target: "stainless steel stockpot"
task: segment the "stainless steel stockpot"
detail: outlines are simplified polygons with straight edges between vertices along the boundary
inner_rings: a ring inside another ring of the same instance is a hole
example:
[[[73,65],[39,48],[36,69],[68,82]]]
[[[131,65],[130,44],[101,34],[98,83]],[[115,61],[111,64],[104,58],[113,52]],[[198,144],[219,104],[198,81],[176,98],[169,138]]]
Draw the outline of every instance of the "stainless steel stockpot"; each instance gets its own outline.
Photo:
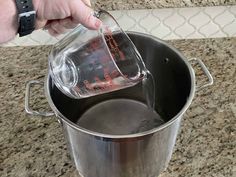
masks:
[[[77,169],[82,176],[87,177],[156,177],[166,168],[170,160],[180,125],[181,119],[183,115],[190,105],[194,97],[195,91],[213,84],[213,79],[206,67],[200,59],[192,59],[189,61],[177,50],[165,42],[155,37],[141,33],[129,32],[128,34],[136,46],[142,56],[145,63],[150,72],[153,74],[156,86],[155,109],[166,122],[162,125],[141,133],[124,135],[110,135],[91,131],[77,125],[76,123],[84,112],[93,106],[103,101],[120,98],[130,99],[145,103],[145,99],[142,93],[142,86],[139,84],[133,87],[106,94],[78,100],[69,98],[57,89],[49,74],[44,83],[46,97],[53,113],[47,113],[34,111],[29,107],[30,89],[34,84],[42,84],[38,81],[30,81],[27,85],[25,106],[28,113],[33,115],[50,116],[54,114],[62,125],[70,154],[73,159]],[[208,78],[208,83],[200,86],[196,86],[195,81],[195,73],[190,63],[197,63],[202,69]]]

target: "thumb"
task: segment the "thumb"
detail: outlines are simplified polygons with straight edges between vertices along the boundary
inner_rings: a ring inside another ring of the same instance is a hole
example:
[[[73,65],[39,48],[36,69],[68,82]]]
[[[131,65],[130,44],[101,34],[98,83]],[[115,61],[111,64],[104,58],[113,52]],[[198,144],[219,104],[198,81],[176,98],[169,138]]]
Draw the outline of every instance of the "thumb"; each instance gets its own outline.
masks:
[[[84,2],[80,0],[77,0],[75,4],[71,6],[71,13],[73,22],[78,23],[80,23],[86,27],[92,29],[98,29],[100,26],[102,22],[97,18],[94,16],[93,15],[94,11],[91,8],[84,4]]]

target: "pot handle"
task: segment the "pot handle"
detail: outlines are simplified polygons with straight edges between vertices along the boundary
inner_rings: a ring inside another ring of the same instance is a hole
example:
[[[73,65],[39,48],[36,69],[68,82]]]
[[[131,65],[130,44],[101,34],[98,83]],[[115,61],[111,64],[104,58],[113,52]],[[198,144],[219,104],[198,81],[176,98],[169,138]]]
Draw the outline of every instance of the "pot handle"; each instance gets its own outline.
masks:
[[[196,91],[200,90],[213,84],[213,78],[209,71],[205,65],[202,61],[203,60],[201,60],[197,58],[191,58],[189,61],[191,64],[194,63],[198,64],[201,68],[204,73],[207,77],[208,78],[208,82],[202,85],[197,85],[196,87]]]
[[[36,116],[42,116],[47,117],[52,116],[55,114],[52,112],[44,112],[34,111],[30,106],[30,91],[32,86],[35,85],[44,85],[44,83],[40,81],[34,80],[27,82],[26,86],[25,101],[25,110],[28,114]]]

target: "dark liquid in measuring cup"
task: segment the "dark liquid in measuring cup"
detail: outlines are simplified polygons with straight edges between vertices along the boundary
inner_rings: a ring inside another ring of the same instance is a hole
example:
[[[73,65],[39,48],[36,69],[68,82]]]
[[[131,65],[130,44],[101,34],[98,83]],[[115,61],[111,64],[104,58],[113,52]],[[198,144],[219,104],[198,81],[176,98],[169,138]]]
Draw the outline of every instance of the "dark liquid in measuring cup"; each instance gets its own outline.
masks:
[[[143,91],[145,96],[147,105],[145,105],[139,102],[125,99],[122,99],[106,101],[96,105],[90,109],[78,120],[77,124],[87,129],[97,132],[116,135],[129,134],[137,133],[149,130],[159,126],[164,123],[164,122],[154,109],[155,107],[155,85],[154,80],[152,75],[149,71],[144,68],[140,68],[137,63],[136,59],[131,58],[130,53],[134,52],[129,45],[129,42],[125,41],[119,33],[109,37],[105,37],[107,44],[116,63],[122,75],[129,78],[136,77],[138,72],[144,72],[139,75],[143,87]],[[96,50],[97,57],[102,57],[105,64],[106,57],[106,53]],[[97,76],[103,80],[104,70],[95,70]],[[99,39],[94,39],[96,40],[90,41],[97,43]],[[92,45],[96,47],[100,45],[94,44]],[[92,80],[94,76],[92,76],[91,79]],[[87,48],[89,46],[84,46]]]

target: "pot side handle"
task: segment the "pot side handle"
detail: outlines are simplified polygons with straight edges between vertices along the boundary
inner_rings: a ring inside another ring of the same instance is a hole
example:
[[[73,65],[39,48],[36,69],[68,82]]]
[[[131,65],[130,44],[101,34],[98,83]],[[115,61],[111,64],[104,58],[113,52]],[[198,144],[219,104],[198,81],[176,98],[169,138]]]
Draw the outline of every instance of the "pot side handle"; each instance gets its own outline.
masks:
[[[192,64],[195,63],[199,65],[204,73],[208,79],[208,82],[202,85],[197,85],[196,87],[196,91],[200,90],[211,85],[213,85],[213,78],[209,71],[205,65],[202,61],[203,60],[201,60],[197,58],[192,58],[188,61]]]
[[[34,85],[44,85],[44,83],[40,81],[34,80],[27,82],[26,86],[25,101],[25,109],[26,113],[31,114],[29,115],[40,116],[47,117],[52,116],[55,114],[52,112],[44,112],[34,111],[30,106],[30,99],[31,87]]]

